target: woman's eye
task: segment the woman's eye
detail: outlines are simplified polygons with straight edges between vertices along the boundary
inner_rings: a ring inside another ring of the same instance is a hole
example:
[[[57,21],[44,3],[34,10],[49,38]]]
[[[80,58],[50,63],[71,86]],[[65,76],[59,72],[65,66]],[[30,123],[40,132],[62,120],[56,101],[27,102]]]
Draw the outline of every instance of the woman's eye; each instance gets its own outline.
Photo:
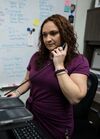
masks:
[[[43,37],[47,37],[47,33],[43,33],[42,35]]]
[[[42,35],[43,37],[47,37],[49,35],[54,36],[58,34],[60,32],[58,31],[51,31],[47,33],[44,32]]]
[[[54,36],[58,34],[60,32],[58,31],[52,31],[51,30],[50,35]]]

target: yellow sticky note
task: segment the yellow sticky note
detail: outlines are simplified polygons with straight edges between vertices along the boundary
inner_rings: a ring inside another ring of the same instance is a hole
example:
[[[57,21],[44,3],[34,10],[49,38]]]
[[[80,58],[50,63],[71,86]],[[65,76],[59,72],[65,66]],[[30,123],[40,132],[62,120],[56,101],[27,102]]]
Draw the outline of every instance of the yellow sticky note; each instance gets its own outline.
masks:
[[[34,27],[35,26],[39,26],[40,22],[40,20],[38,19],[34,19],[33,22]]]

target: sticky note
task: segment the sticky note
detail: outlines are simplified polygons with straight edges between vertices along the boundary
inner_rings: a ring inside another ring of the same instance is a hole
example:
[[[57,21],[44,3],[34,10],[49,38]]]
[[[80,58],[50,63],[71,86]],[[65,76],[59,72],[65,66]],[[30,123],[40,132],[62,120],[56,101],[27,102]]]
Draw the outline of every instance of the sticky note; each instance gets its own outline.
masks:
[[[66,0],[65,2],[65,6],[71,6],[71,0]]]
[[[33,22],[34,27],[35,26],[39,26],[40,22],[40,20],[38,19],[34,19]]]
[[[69,6],[65,6],[64,8],[64,12],[70,12],[70,7]]]

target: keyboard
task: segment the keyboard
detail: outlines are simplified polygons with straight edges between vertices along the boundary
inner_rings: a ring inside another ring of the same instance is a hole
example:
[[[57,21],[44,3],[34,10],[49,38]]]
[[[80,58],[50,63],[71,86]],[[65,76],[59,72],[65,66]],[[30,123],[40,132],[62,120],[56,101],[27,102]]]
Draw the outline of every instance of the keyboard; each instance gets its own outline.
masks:
[[[16,128],[13,129],[13,133],[16,139],[50,139],[52,138],[48,137],[47,133],[45,133],[42,131],[40,129],[36,124],[31,121],[27,121],[24,127],[20,127]]]

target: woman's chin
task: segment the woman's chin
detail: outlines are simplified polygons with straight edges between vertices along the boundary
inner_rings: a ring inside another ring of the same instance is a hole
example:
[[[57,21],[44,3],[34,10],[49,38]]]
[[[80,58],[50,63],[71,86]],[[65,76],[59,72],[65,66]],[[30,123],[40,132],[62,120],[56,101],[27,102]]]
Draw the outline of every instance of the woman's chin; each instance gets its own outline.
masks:
[[[58,47],[52,47],[47,50],[52,51]]]

